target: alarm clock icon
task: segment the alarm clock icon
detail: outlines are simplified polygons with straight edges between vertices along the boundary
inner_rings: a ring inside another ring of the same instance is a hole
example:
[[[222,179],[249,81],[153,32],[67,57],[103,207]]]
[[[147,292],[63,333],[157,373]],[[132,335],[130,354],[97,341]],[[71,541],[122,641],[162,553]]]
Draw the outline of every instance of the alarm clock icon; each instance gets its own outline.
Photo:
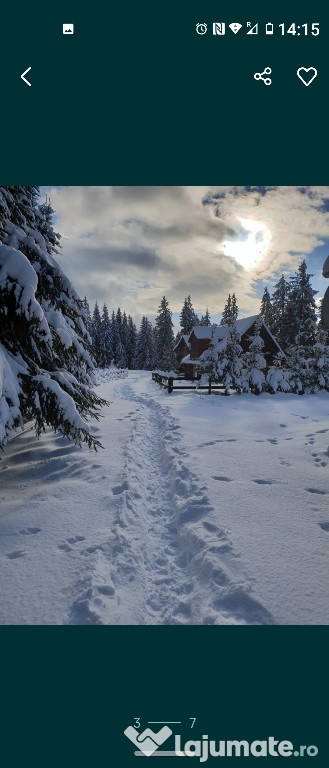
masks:
[[[206,34],[207,30],[207,24],[205,23],[197,23],[196,26],[196,31],[199,35],[203,35]]]

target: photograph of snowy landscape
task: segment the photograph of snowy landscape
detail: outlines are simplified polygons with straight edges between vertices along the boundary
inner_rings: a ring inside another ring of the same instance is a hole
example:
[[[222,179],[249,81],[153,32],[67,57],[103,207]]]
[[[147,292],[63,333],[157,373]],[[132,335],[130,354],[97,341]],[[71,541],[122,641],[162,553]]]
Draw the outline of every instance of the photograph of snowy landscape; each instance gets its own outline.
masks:
[[[247,186],[197,187],[114,187],[9,186],[0,188],[0,625],[327,625],[329,618],[329,306],[329,187]]]

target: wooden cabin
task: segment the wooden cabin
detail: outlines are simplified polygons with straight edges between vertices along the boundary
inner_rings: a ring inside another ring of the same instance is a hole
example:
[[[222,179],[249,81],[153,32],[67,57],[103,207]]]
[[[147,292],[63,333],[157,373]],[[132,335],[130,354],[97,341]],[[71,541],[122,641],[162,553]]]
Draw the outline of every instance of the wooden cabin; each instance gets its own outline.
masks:
[[[184,370],[187,379],[192,379],[199,375],[202,365],[202,361],[201,356],[209,347],[212,341],[216,342],[219,351],[224,350],[229,332],[229,326],[212,325],[214,326],[195,326],[192,330],[188,338],[188,344],[179,348],[184,352],[189,344],[189,349],[180,360],[181,370]],[[236,328],[240,338],[240,342],[243,352],[248,351],[250,344],[251,338],[254,334],[256,321],[260,318],[256,315],[236,320]],[[263,321],[260,331],[260,335],[265,344],[262,353],[266,360],[268,367],[272,365],[275,355],[282,351],[279,345]]]
[[[174,348],[174,352],[176,357],[176,368],[179,373],[180,370],[181,362],[184,357],[190,353],[189,334],[185,335],[181,335],[179,339]]]

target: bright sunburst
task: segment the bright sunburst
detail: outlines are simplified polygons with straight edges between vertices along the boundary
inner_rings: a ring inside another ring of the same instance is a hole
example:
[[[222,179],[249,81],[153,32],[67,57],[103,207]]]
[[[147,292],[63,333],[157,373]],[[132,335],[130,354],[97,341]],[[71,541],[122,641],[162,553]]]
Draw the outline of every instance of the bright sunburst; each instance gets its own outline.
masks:
[[[225,241],[222,246],[225,255],[232,257],[247,270],[251,271],[258,268],[260,264],[268,252],[269,247],[271,240],[271,234],[269,229],[264,223],[250,219],[243,218],[239,217],[238,220],[241,225],[248,233],[247,238],[242,240],[229,241]]]

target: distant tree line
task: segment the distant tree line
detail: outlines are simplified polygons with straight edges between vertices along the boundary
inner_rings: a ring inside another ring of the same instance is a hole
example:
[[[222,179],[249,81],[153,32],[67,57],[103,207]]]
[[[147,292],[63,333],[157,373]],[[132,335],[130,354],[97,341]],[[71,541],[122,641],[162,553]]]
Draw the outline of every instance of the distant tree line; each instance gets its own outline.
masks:
[[[154,326],[146,316],[142,317],[139,332],[131,317],[119,308],[110,314],[105,303],[101,312],[96,301],[92,315],[87,298],[84,299],[85,323],[90,335],[92,344],[92,353],[98,367],[105,368],[112,365],[122,368],[142,370],[151,370],[156,367],[167,372],[175,367],[176,361],[174,350],[175,344],[182,334],[189,334],[195,325],[211,325],[208,309],[200,319],[194,311],[190,296],[185,298],[180,317],[180,332],[174,337],[172,315],[165,295],[160,304]]]

